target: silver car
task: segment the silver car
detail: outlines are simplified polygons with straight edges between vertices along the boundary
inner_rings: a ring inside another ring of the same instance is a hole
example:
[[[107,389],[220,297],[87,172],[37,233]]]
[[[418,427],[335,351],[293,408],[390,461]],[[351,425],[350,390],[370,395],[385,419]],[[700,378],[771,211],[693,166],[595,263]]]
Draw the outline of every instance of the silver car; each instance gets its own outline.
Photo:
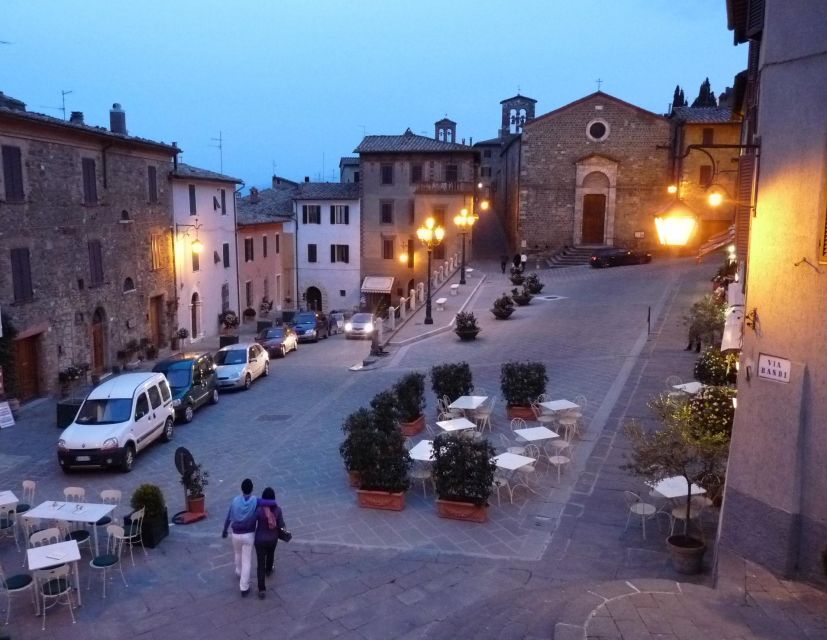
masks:
[[[357,313],[352,316],[350,320],[345,323],[345,334],[347,339],[356,338],[371,338],[376,328],[376,322],[373,315],[369,313]]]
[[[217,352],[214,358],[218,386],[220,389],[237,388],[249,389],[252,383],[257,377],[269,375],[269,354],[261,345],[254,343],[243,343],[224,347]]]

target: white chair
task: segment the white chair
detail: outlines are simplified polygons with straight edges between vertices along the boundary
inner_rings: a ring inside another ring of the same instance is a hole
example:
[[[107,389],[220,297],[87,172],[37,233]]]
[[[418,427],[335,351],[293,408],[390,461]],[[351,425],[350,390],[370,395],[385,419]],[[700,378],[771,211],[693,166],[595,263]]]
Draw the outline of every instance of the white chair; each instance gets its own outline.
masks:
[[[90,568],[94,570],[100,570],[103,575],[102,597],[106,599],[107,570],[117,565],[125,587],[128,587],[122,568],[121,559],[121,554],[124,541],[124,530],[120,525],[109,524],[106,529],[108,534],[105,552],[93,558],[90,562]],[[92,573],[90,572],[87,587],[88,591],[91,586]]]
[[[15,545],[18,551],[20,550],[17,534],[17,526],[16,511],[14,506],[6,506],[4,507],[0,507],[0,537],[6,537],[10,536],[14,539]]]
[[[537,464],[541,457],[541,452],[537,445],[533,444],[526,444],[523,455],[533,458],[535,461],[530,464],[522,466],[516,469],[512,477],[514,481],[511,487],[512,495],[518,486],[522,486],[532,492],[535,492],[531,485],[537,477]]]
[[[13,594],[20,593],[24,591],[30,591],[32,598],[32,602],[35,608],[35,614],[38,614],[37,602],[34,591],[34,581],[31,575],[27,574],[18,574],[10,576],[6,576],[0,565],[0,591],[5,592],[7,600],[5,625],[9,625],[11,606],[11,597]]]
[[[573,457],[573,447],[569,442],[567,447],[558,447],[556,452],[547,456],[547,460],[550,465],[555,467],[557,471],[557,479],[559,484],[561,477],[561,472],[563,468],[568,466],[571,464]]]
[[[65,540],[74,540],[78,543],[79,547],[85,545],[91,550],[91,538],[89,530],[85,528],[73,528],[73,523],[65,522],[59,525],[64,531]],[[64,498],[67,502],[86,503],[86,491],[83,487],[70,486],[63,489]]]
[[[425,426],[425,430],[429,437],[429,438],[433,440],[438,434],[436,428],[432,425],[426,422]]]
[[[543,426],[550,428],[555,421],[555,417],[546,411],[544,407],[540,406],[539,401],[538,401],[531,404],[531,408],[535,416],[534,420]]]
[[[491,397],[477,409],[474,412],[474,419],[481,433],[483,431],[487,428],[490,433],[492,429],[491,418],[496,402],[496,397]]]
[[[86,503],[86,493],[84,488],[75,486],[65,487],[63,491],[64,498],[67,502]]]
[[[145,556],[147,555],[142,538],[142,529],[145,512],[145,507],[134,512],[129,516],[129,520],[125,527],[124,536],[124,542],[129,545],[131,559],[133,566],[135,566],[133,549],[135,545],[140,544]]]
[[[58,543],[63,541],[61,530],[57,527],[52,527],[32,533],[29,539],[29,548],[33,548]]]
[[[643,539],[646,540],[646,520],[655,517],[657,513],[657,509],[655,505],[643,502],[639,495],[633,492],[628,491],[624,491],[624,497],[628,511],[626,526],[624,532],[628,530],[629,522],[633,516],[640,517],[641,521]]]
[[[701,534],[701,538],[704,539],[704,534],[701,519],[703,514],[704,508],[700,502],[692,503],[690,500],[690,510],[687,518],[687,508],[684,499],[680,500],[681,504],[673,507],[670,513],[671,519],[670,535],[673,535],[676,522],[682,521],[684,525],[683,528],[685,534],[688,528],[688,522],[692,520],[696,521],[697,526]]]
[[[16,513],[19,515],[29,511],[34,504],[35,500],[36,482],[32,480],[24,480],[22,483],[22,490],[21,502],[18,503],[16,507]]]
[[[101,504],[106,504],[115,505],[116,507],[120,506],[122,498],[122,491],[115,489],[109,489],[107,490],[102,490],[100,493]],[[112,523],[112,516],[107,515],[99,519],[95,524],[95,526],[100,527],[106,526]]]
[[[521,455],[525,452],[525,446],[519,445],[514,445],[505,434],[499,434],[502,447],[505,452],[513,453]]]
[[[513,418],[510,422],[510,428],[512,432],[513,432],[519,429],[523,429],[527,428],[526,421],[522,418]],[[515,437],[519,438],[519,435],[515,436]]]
[[[492,484],[492,489],[496,492],[497,496],[498,506],[501,506],[500,490],[504,488],[508,491],[510,504],[513,502],[513,498],[508,476],[498,469],[495,473]]]
[[[441,400],[442,405],[439,408],[440,413],[448,415],[449,417],[443,419],[449,419],[461,417],[463,416],[463,412],[458,409],[451,409],[450,405],[452,401],[447,396],[443,396]]]
[[[72,599],[72,587],[70,577],[70,564],[63,564],[58,566],[40,570],[34,572],[34,577],[38,587],[38,592],[42,602],[42,613],[43,617],[42,630],[45,630],[46,616],[47,609],[60,604],[68,606],[74,625],[75,621],[73,610],[74,606]],[[50,604],[46,604],[50,600],[54,601]]]

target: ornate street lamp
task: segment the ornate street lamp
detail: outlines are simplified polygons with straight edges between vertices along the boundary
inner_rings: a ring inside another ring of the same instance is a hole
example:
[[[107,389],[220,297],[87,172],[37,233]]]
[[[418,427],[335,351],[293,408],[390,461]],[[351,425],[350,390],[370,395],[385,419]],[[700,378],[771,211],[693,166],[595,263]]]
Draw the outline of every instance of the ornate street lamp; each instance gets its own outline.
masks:
[[[660,244],[671,246],[686,246],[697,225],[697,216],[693,210],[679,199],[663,210],[655,215],[655,224]]]
[[[461,274],[459,284],[464,285],[466,284],[466,271],[465,248],[466,236],[477,219],[473,214],[469,214],[467,209],[463,208],[460,214],[454,217],[454,223],[459,227],[462,238],[461,267]]]
[[[189,236],[189,232],[188,228],[191,228],[195,229],[195,239],[191,241],[191,249],[193,253],[201,253],[205,247],[198,237],[198,231],[203,225],[198,223],[197,217],[195,220],[195,224],[183,224],[175,223],[175,231],[177,236],[183,235],[184,236]],[[181,228],[187,228],[187,229],[183,234],[179,233]]]
[[[417,236],[427,251],[427,280],[428,284],[427,288],[425,324],[433,324],[433,319],[431,315],[431,256],[433,248],[439,245],[442,241],[446,232],[443,227],[437,226],[435,220],[429,217],[422,226],[417,229]]]

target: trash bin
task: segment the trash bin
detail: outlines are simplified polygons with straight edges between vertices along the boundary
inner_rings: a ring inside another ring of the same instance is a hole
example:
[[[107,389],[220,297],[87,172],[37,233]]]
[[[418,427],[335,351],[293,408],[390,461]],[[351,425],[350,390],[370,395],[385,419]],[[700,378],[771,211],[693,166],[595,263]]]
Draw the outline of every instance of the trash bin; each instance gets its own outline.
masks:
[[[56,417],[57,427],[61,429],[65,428],[73,422],[83,401],[83,398],[67,398],[59,401],[56,406]]]
[[[222,348],[229,345],[238,344],[239,342],[239,335],[220,335],[219,338],[219,347]]]

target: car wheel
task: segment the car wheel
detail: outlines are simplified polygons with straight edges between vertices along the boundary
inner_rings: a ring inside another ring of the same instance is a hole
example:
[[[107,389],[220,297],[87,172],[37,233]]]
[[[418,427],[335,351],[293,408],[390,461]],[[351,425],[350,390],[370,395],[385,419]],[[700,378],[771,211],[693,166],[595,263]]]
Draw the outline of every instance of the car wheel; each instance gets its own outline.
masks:
[[[216,389],[213,389],[210,395],[210,399],[209,400],[210,404],[214,405],[218,403],[219,401],[219,395],[217,387]]]
[[[183,420],[184,423],[189,423],[193,421],[194,415],[194,407],[189,403],[184,407]]]
[[[252,380],[250,375],[248,372],[245,377],[243,389],[248,390],[251,388]]]
[[[297,340],[294,344],[293,351],[297,351],[299,346],[299,344]]]
[[[263,375],[265,377],[269,376],[269,361],[267,361],[264,366]]]
[[[123,460],[121,464],[121,469],[124,473],[128,473],[132,471],[134,463],[135,453],[134,446],[128,443],[125,449],[124,456]]]
[[[174,432],[174,426],[172,418],[167,418],[161,438],[165,442],[169,442],[173,440]]]
[[[280,348],[280,357],[283,358],[286,356],[287,352],[286,347],[282,344]]]
[[[66,465],[61,465],[61,468],[64,473],[64,474],[68,475],[73,473],[73,469],[70,466]]]

